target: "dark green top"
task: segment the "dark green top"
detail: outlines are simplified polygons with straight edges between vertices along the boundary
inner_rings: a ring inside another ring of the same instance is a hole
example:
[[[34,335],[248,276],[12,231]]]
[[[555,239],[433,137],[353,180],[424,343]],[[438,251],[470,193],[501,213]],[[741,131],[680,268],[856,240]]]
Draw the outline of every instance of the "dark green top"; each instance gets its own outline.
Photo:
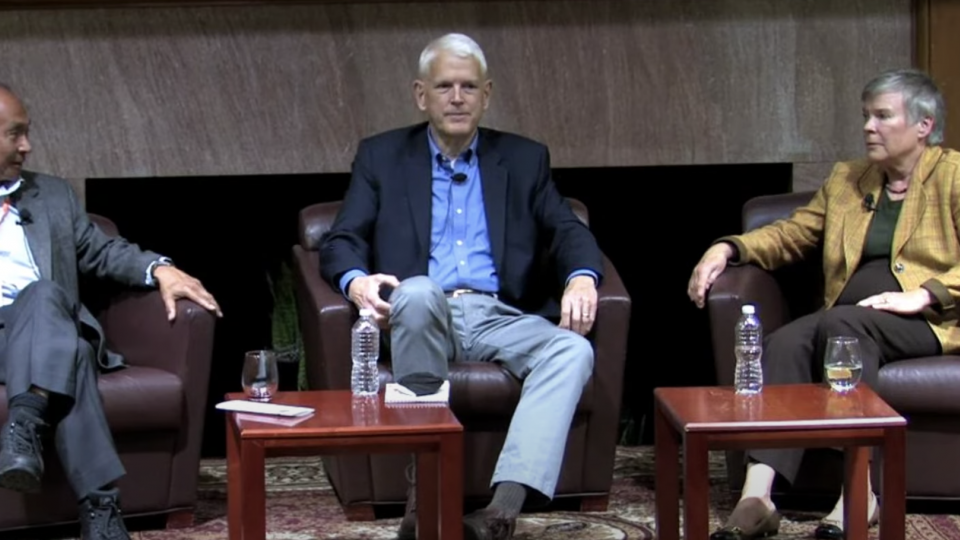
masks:
[[[903,201],[891,201],[884,189],[867,233],[861,260],[866,261],[879,258],[890,258],[894,233]]]

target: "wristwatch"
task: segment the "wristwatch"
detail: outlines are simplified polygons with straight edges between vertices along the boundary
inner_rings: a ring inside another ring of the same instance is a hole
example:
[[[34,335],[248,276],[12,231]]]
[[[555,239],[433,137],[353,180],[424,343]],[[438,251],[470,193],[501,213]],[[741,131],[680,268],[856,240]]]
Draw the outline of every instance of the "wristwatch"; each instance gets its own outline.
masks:
[[[171,258],[162,256],[149,265],[146,271],[146,285],[151,286],[156,286],[156,281],[153,275],[156,268],[160,266],[175,266]]]

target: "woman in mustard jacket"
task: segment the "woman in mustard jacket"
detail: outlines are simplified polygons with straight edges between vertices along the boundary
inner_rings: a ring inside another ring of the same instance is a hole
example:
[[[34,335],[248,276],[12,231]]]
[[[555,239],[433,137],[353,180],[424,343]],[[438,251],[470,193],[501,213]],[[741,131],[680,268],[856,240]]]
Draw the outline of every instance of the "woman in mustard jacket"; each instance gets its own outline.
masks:
[[[815,374],[821,372],[827,336],[857,336],[862,348],[863,381],[875,388],[881,365],[904,359],[960,352],[960,329],[957,325],[957,301],[960,291],[960,153],[939,146],[943,138],[945,110],[941,93],[928,75],[912,70],[897,70],[881,74],[866,85],[862,95],[866,159],[839,163],[808,205],[797,209],[790,217],[742,235],[721,238],[705,252],[690,278],[688,294],[697,307],[703,307],[706,292],[727,264],[754,264],[769,271],[802,259],[822,248],[824,279],[824,309],[791,322],[765,338],[763,356],[765,384],[815,383]],[[776,473],[793,483],[803,455],[804,449],[770,449],[749,452],[746,477],[741,498],[724,527],[710,535],[712,540],[750,539],[777,533],[780,517],[770,498]],[[844,538],[842,496],[830,514],[817,526],[816,537],[825,540]],[[879,505],[871,488],[868,514],[871,526],[879,520]]]

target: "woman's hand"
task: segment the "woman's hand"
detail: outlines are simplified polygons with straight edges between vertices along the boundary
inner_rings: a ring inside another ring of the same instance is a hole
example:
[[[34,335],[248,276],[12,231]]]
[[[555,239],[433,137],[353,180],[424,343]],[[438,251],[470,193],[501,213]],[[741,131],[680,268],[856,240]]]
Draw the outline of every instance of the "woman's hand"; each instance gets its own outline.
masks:
[[[699,309],[704,307],[707,292],[726,267],[729,260],[734,254],[733,250],[730,244],[723,242],[714,245],[706,251],[694,269],[688,283],[688,296]]]
[[[887,292],[871,296],[857,303],[858,306],[867,307],[904,315],[910,315],[918,313],[933,304],[935,300],[932,294],[927,289],[922,288],[907,292]]]

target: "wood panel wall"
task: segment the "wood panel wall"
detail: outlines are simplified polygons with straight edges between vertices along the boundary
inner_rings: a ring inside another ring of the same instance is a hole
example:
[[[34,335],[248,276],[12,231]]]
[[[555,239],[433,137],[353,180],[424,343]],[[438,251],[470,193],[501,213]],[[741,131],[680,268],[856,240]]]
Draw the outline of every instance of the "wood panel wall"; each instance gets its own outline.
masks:
[[[451,30],[469,33],[484,47],[495,83],[494,98],[484,124],[532,136],[550,144],[555,167],[582,167],[791,162],[813,172],[831,162],[861,155],[859,97],[861,86],[879,70],[911,65],[914,45],[912,0],[653,0],[479,1],[455,2],[317,2],[300,4],[0,10],[0,79],[14,86],[26,99],[35,123],[32,168],[75,178],[347,172],[359,137],[420,120],[410,93],[419,52],[429,40]]]
[[[960,34],[957,30],[960,26],[960,3],[953,0],[917,0],[917,24],[916,63],[919,68],[925,70],[935,79],[946,101],[947,115],[944,146],[960,150],[960,71]]]

